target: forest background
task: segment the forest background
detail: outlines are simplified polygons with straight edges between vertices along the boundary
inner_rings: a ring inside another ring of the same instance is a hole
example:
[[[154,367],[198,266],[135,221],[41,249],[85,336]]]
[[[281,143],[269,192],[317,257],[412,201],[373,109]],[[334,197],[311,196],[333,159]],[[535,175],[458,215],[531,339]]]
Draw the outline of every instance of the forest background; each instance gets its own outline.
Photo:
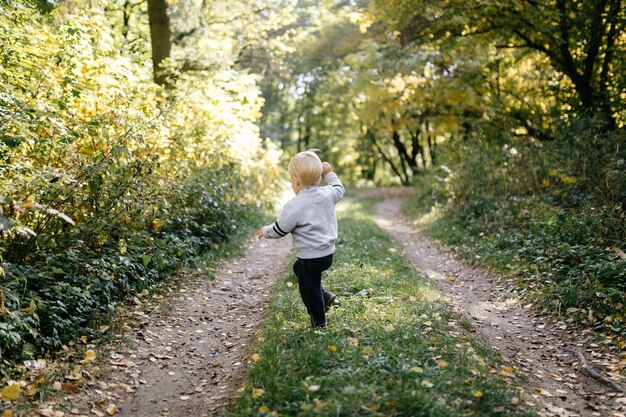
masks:
[[[487,264],[512,277],[518,290],[538,308],[603,332],[611,348],[620,353],[626,348],[626,241],[625,237],[626,163],[624,128],[626,121],[626,14],[622,0],[481,1],[433,0],[388,1],[330,0],[108,0],[0,1],[0,347],[3,380],[25,370],[20,361],[51,355],[81,338],[101,335],[121,299],[137,296],[201,253],[215,253],[224,243],[258,225],[287,176],[281,167],[295,151],[316,147],[353,188],[397,184],[414,187],[416,195],[406,205],[407,213],[430,232],[480,264]]]

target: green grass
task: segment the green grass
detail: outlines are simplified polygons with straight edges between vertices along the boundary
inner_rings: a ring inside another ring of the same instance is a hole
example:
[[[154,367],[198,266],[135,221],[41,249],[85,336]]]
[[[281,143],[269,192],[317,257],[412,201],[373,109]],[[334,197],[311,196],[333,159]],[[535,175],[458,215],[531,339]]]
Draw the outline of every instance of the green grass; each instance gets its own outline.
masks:
[[[510,403],[517,394],[510,374],[481,340],[469,331],[466,323],[444,304],[434,286],[412,268],[389,239],[373,222],[368,214],[368,205],[361,203],[341,203],[344,208],[340,213],[340,239],[332,268],[325,273],[324,284],[339,296],[340,306],[332,309],[328,316],[329,328],[323,331],[310,329],[305,309],[300,300],[293,276],[288,271],[275,293],[255,350],[259,357],[252,367],[248,382],[231,416],[269,415],[292,416],[393,416],[526,415]]]

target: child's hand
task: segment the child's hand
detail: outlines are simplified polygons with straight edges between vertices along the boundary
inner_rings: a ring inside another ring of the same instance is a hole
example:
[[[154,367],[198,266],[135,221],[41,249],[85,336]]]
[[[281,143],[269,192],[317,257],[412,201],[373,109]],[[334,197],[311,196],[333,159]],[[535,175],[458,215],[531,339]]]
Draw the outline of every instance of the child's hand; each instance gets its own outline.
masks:
[[[259,240],[260,239],[263,237],[264,229],[262,226],[258,231],[257,235]]]
[[[325,175],[332,171],[332,167],[330,163],[326,162],[322,162],[323,170],[323,175]]]

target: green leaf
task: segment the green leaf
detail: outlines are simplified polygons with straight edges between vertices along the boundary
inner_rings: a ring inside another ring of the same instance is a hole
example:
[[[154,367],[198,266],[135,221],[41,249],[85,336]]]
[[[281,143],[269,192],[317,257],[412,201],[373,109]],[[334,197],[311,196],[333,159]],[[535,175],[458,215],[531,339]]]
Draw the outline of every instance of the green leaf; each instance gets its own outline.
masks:
[[[5,216],[1,214],[0,215],[0,231],[9,231],[16,223],[12,221]]]

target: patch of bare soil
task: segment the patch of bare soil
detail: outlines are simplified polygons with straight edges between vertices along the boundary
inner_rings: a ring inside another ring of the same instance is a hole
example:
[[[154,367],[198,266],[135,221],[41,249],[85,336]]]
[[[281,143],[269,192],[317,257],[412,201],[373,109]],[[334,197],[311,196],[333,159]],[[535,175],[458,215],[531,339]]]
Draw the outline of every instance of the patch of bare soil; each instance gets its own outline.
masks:
[[[597,378],[620,380],[621,376],[615,372],[611,374],[604,359],[608,355],[592,342],[592,335],[573,334],[565,323],[557,318],[536,314],[529,305],[524,305],[506,280],[501,280],[481,268],[470,266],[438,242],[418,232],[401,213],[402,198],[396,197],[380,203],[376,209],[377,224],[404,246],[405,254],[415,266],[433,280],[443,293],[448,303],[458,311],[471,319],[474,329],[485,337],[492,347],[501,352],[503,358],[517,373],[527,377],[523,398],[538,414],[545,416],[612,416],[617,417],[626,415],[626,399],[623,392],[618,392],[619,387]],[[598,373],[593,377],[589,376],[594,372]]]
[[[292,245],[290,239],[269,242],[255,239],[248,244],[243,255],[222,265],[211,281],[200,280],[179,290],[168,302],[169,310],[148,315],[137,313],[139,326],[126,328],[126,337],[131,340],[130,347],[114,352],[111,356],[104,379],[88,382],[79,394],[66,398],[68,411],[74,415],[105,416],[109,413],[121,416],[195,416],[211,416],[220,413],[234,398],[251,360],[251,344],[263,318],[263,312],[277,279],[283,275]]]

